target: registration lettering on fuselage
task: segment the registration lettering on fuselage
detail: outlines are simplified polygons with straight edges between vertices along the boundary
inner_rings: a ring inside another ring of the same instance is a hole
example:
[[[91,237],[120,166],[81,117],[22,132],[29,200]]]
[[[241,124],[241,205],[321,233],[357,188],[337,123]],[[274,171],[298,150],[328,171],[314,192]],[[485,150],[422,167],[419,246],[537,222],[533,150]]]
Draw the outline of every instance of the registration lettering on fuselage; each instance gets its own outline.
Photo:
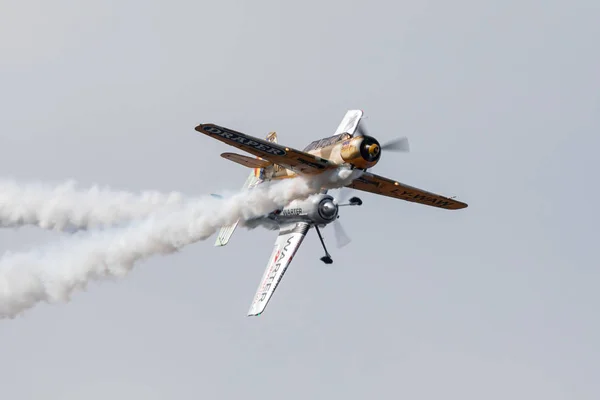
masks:
[[[302,213],[302,208],[293,208],[291,209],[284,209],[281,213],[282,216],[301,215]]]

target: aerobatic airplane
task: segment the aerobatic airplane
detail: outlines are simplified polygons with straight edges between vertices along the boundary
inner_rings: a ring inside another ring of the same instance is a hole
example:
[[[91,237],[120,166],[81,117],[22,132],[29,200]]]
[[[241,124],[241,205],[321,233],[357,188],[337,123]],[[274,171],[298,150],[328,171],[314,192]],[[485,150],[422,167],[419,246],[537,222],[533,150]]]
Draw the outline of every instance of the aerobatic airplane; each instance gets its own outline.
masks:
[[[257,158],[231,153],[222,153],[222,157],[252,169],[242,188],[248,189],[267,181],[295,177],[301,175],[316,175],[328,170],[343,167],[366,171],[346,187],[350,188],[449,210],[465,209],[468,205],[454,199],[429,192],[368,172],[380,159],[382,151],[408,151],[408,141],[404,138],[394,140],[381,146],[374,137],[368,135],[362,123],[363,112],[359,110],[348,110],[333,136],[314,141],[301,151],[277,143],[277,133],[270,132],[264,140],[214,124],[199,124],[195,130],[252,154]],[[347,204],[340,204],[323,189],[320,193],[303,200],[295,200],[280,210],[276,210],[265,216],[244,223],[248,226],[260,226],[280,230],[272,253],[247,316],[257,316],[263,312],[309,229],[314,226],[326,254],[320,259],[328,265],[333,262],[323,240],[320,229],[333,222],[339,248],[350,241],[337,221],[339,206],[360,206],[363,202],[357,197],[352,197]],[[218,235],[215,246],[225,246],[229,241],[239,221],[229,226],[222,227]]]

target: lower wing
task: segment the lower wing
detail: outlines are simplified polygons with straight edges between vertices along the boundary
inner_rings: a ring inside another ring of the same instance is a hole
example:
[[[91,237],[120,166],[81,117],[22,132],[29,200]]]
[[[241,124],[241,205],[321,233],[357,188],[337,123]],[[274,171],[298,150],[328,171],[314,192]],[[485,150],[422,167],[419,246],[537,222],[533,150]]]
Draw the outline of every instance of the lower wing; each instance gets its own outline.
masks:
[[[465,208],[469,205],[465,203],[420,189],[370,173],[366,172],[347,186],[358,190],[364,191],[417,203],[429,206],[451,210],[456,210]]]
[[[301,222],[284,225],[280,227],[279,235],[276,240],[268,265],[264,273],[252,304],[248,312],[248,316],[258,316],[263,312],[294,256],[310,227],[308,223]]]

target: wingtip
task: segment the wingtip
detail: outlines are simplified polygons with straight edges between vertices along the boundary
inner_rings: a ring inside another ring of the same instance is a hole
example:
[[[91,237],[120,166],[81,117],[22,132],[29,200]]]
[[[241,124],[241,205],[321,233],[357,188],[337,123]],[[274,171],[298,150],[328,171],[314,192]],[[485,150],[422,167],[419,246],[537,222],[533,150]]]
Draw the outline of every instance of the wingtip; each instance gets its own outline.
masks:
[[[200,123],[202,124],[198,124],[195,128],[196,131],[204,133],[203,131],[204,127],[211,125],[215,125],[211,123]]]
[[[468,208],[468,204],[463,202],[458,202],[458,207],[455,209],[463,209]]]
[[[454,211],[464,209],[468,207],[469,206],[465,203],[461,203],[459,202],[450,207],[446,207],[447,211],[448,210]]]
[[[449,210],[458,210],[463,209],[468,207],[468,203],[462,202],[456,199],[456,196],[453,196],[445,199],[451,202],[447,208]]]
[[[261,307],[259,306],[255,303],[253,303],[249,309],[247,313],[247,316],[250,317],[260,316],[264,311],[264,307]]]
[[[261,315],[263,311],[253,311],[253,309],[250,309],[247,314],[247,317],[254,317],[259,316]]]

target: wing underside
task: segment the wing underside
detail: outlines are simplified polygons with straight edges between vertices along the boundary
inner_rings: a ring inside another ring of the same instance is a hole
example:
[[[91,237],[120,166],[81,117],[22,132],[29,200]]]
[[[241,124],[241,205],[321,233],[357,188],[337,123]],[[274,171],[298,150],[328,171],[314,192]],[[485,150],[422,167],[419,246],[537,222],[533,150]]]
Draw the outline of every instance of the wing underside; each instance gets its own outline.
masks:
[[[439,208],[451,210],[456,210],[466,208],[467,204],[454,199],[433,193],[395,181],[373,174],[366,172],[346,187],[353,188],[359,190],[416,203]]]
[[[294,256],[304,239],[304,238],[310,227],[308,223],[301,222],[281,226],[268,264],[265,270],[256,293],[252,304],[248,312],[248,316],[258,316],[263,312],[277,287]]]

